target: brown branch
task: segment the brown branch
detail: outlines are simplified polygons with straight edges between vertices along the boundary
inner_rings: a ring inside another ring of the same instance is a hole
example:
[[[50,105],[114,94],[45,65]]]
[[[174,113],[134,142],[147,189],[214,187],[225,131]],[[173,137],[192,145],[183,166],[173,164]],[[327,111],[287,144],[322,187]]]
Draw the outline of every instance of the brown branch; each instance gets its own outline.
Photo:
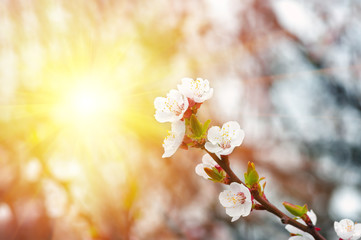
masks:
[[[258,189],[250,189],[251,194],[258,203],[262,205],[265,210],[279,217],[283,224],[289,224],[301,230],[310,234],[317,240],[326,240],[315,228],[314,224],[307,226],[303,224],[288,216],[267,200],[260,195]],[[231,169],[229,163],[228,156],[221,156],[220,160],[217,155],[208,151],[204,149],[230,177],[230,182],[236,182],[242,184],[246,186],[235,174]]]

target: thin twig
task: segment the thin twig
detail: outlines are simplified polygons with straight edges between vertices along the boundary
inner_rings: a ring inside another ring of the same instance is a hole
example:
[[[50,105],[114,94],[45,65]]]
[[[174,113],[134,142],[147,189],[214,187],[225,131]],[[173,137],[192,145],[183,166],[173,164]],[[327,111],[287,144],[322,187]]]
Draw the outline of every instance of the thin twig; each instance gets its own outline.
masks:
[[[260,195],[258,189],[250,189],[251,194],[258,203],[262,205],[265,210],[279,217],[283,224],[289,224],[305,232],[309,233],[317,240],[327,240],[316,230],[314,225],[306,226],[292,218],[288,216],[267,200]],[[245,183],[240,180],[231,169],[229,163],[228,156],[221,156],[221,159],[215,154],[208,151],[204,149],[230,177],[230,182],[236,182],[242,184],[246,186]]]

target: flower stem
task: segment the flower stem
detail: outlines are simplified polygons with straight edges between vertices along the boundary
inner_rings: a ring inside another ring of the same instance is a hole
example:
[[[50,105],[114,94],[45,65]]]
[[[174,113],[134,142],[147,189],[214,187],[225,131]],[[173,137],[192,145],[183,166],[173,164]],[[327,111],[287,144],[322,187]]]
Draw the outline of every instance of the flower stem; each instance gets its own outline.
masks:
[[[250,189],[252,196],[256,199],[258,203],[262,205],[265,210],[279,217],[283,224],[289,224],[305,232],[309,233],[317,240],[326,240],[315,228],[313,224],[309,226],[303,225],[303,224],[288,216],[267,200],[260,195],[258,189]],[[229,163],[228,156],[221,156],[221,159],[214,153],[209,152],[208,150],[204,149],[230,177],[230,182],[236,182],[242,184],[246,186],[236,175],[231,169]]]

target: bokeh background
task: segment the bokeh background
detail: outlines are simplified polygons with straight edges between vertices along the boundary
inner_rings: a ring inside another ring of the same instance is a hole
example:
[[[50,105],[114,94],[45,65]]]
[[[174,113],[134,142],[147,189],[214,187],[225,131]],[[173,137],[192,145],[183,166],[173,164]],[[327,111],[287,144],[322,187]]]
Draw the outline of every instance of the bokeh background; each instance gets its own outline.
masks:
[[[218,202],[218,194],[224,187],[195,175],[194,168],[201,160],[203,153],[199,150],[180,150],[170,159],[161,159],[163,139],[171,125],[155,122],[153,103],[155,97],[164,95],[178,84],[182,77],[200,77],[209,79],[215,95],[201,107],[200,120],[212,119],[212,126],[231,120],[238,121],[246,133],[245,142],[231,154],[231,165],[241,178],[248,161],[254,161],[259,171],[267,180],[266,195],[275,205],[282,209],[282,201],[308,205],[318,216],[318,225],[327,239],[337,239],[333,229],[333,221],[346,217],[361,222],[361,47],[361,1],[233,0],[151,0],[82,0],[66,1],[44,0],[0,0],[0,240],[60,240],[182,239],[288,239],[288,233],[278,219],[266,212],[256,212],[233,223]]]

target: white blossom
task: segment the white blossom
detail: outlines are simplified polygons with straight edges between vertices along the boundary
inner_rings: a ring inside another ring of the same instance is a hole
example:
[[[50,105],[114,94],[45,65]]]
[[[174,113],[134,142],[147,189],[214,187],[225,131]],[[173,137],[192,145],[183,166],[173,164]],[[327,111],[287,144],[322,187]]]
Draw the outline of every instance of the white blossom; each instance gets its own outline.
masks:
[[[346,219],[344,219],[339,222],[335,221],[334,224],[334,228],[336,232],[336,233],[341,239],[348,240],[356,240],[360,238],[361,236],[361,224],[355,224],[352,220]]]
[[[172,123],[171,131],[169,133],[167,137],[165,137],[163,144],[164,149],[164,153],[161,158],[164,158],[172,156],[177,150],[183,141],[183,140],[185,133],[185,125],[184,121],[179,120],[177,121]]]
[[[224,191],[220,193],[219,198],[220,202],[222,205],[226,210],[226,214],[232,217],[232,222],[236,221],[237,220],[242,216],[244,217],[249,215],[251,211],[252,207],[252,203],[251,194],[248,188],[241,184],[234,182],[233,181],[230,185],[230,189],[228,190],[224,190]]]
[[[310,234],[299,229],[291,225],[287,224],[285,228],[292,234],[296,236],[293,236],[288,239],[290,240],[314,240],[314,237]],[[317,217],[313,211],[314,210],[311,210],[307,212],[307,214],[313,224],[314,225],[315,225],[317,221]],[[300,218],[298,218],[297,221],[305,225],[305,222]]]
[[[242,130],[237,122],[233,121],[229,121],[220,128],[217,126],[211,127],[208,131],[207,139],[210,141],[205,144],[205,148],[210,152],[222,155],[229,155],[233,150],[236,146],[240,146],[242,144],[245,134],[243,130]]]
[[[188,99],[178,91],[173,89],[169,92],[165,98],[163,97],[157,97],[154,102],[154,105],[156,109],[155,117],[157,121],[162,123],[165,122],[173,122],[182,119],[183,117],[184,112],[188,109],[189,103],[188,104]]]
[[[220,168],[220,166],[214,161],[212,157],[207,154],[205,154],[202,158],[202,163],[197,165],[195,169],[196,174],[197,174],[202,177],[206,179],[210,179],[210,178],[206,172],[205,173],[204,168],[208,168],[211,169],[215,167],[218,168]]]
[[[213,88],[210,88],[208,80],[204,80],[201,78],[196,78],[198,79],[194,80],[191,78],[183,78],[182,80],[182,84],[178,85],[178,88],[181,93],[192,100],[197,103],[201,103],[211,98],[213,94]]]

